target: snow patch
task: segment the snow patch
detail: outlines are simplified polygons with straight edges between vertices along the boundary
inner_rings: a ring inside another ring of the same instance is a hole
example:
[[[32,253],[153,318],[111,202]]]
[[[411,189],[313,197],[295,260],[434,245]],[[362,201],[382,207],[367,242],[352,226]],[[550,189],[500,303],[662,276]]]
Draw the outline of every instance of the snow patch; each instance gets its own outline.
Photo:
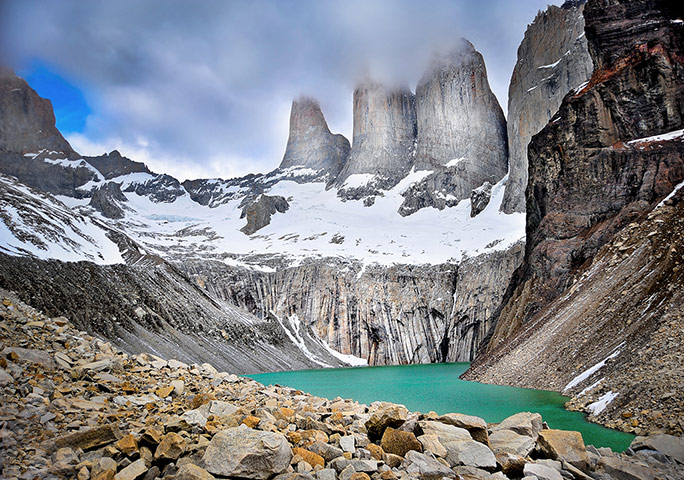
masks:
[[[677,130],[653,136],[641,138],[633,140],[627,142],[627,145],[636,145],[645,144],[664,141],[673,140],[680,138],[684,141],[684,129],[679,129],[681,130]]]
[[[457,166],[460,162],[465,161],[465,157],[460,157],[451,160],[445,164],[445,167],[449,168]]]
[[[345,182],[342,186],[342,188],[359,188],[365,186],[372,181],[375,176],[374,174],[353,174],[348,177]]]
[[[615,393],[610,391],[600,397],[599,400],[588,405],[587,408],[593,415],[598,415],[617,397],[619,393]]]
[[[683,187],[684,187],[684,181],[677,185],[669,195],[668,195],[655,207],[656,209],[661,207],[670,199],[675,195],[676,195],[679,190]]]
[[[584,381],[605,365],[607,361],[618,356],[620,354],[620,350],[617,350],[625,343],[622,343],[616,348],[614,352],[609,355],[604,359],[575,377],[567,384],[563,390],[565,392]]]

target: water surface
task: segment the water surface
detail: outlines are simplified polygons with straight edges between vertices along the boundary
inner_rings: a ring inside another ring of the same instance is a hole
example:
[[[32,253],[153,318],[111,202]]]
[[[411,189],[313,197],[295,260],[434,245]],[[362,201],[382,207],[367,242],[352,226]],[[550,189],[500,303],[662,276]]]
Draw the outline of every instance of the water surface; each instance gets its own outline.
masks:
[[[329,398],[349,398],[368,404],[374,401],[386,401],[403,404],[411,411],[446,413],[456,412],[482,417],[488,422],[499,422],[509,416],[522,411],[538,412],[551,428],[580,431],[586,444],[591,444],[597,447],[609,447],[616,451],[622,451],[628,447],[634,436],[588,422],[583,413],[566,411],[563,406],[569,398],[554,392],[484,384],[465,381],[458,378],[469,367],[469,363],[448,363],[444,364],[410,365],[308,370],[257,374],[249,376],[263,384],[276,384],[296,388],[314,395]]]

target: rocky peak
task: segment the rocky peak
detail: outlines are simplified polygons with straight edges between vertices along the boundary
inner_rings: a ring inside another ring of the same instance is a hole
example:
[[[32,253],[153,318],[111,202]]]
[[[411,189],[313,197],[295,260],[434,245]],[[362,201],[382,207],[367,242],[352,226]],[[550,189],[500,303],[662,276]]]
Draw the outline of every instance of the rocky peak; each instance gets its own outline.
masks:
[[[416,164],[418,169],[422,168],[443,167],[452,160],[462,158],[469,162],[475,162],[498,173],[499,179],[505,174],[507,162],[506,123],[502,110],[489,85],[483,57],[467,40],[463,39],[445,54],[435,55],[430,66],[421,79],[416,90],[417,144]]]
[[[371,174],[400,179],[408,172],[413,163],[412,153],[416,135],[415,95],[407,88],[391,88],[372,81],[364,81],[354,90],[353,109],[353,138],[350,158],[338,177],[336,184],[343,185],[350,175],[359,174]]]
[[[318,103],[314,98],[301,97],[293,101],[291,111],[289,136],[285,154],[279,168],[287,168],[295,166],[301,166],[317,170],[323,170],[334,178],[339,173],[348,157],[350,149],[349,141],[342,135],[331,133]]]
[[[564,96],[571,90],[589,79],[593,66],[584,32],[583,1],[565,2],[562,7],[550,5],[546,11],[540,12],[528,27],[518,50],[518,59],[513,72],[509,88],[508,115],[509,177],[501,209],[506,213],[525,212],[525,192],[528,176],[527,148],[532,136],[540,131],[557,111]]]
[[[37,153],[43,150],[54,152],[62,157],[73,158],[78,157],[69,144],[55,127],[55,118],[51,102],[39,96],[28,84],[25,80],[17,76],[10,69],[1,69],[0,74],[0,152],[31,153]]]
[[[132,173],[152,173],[144,163],[131,160],[121,155],[119,151],[114,150],[110,153],[95,157],[86,157],[84,158],[106,178],[104,179],[110,179],[115,177]]]

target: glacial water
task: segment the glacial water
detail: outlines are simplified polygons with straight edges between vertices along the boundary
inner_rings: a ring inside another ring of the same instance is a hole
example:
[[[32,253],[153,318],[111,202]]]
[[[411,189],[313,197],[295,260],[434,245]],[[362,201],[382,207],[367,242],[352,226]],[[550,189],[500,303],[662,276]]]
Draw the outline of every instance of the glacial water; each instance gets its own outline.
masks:
[[[368,404],[374,401],[386,401],[403,404],[411,411],[446,413],[455,412],[478,416],[489,422],[498,422],[511,415],[522,411],[539,412],[550,428],[580,431],[586,444],[598,447],[609,447],[615,451],[624,451],[635,436],[588,422],[583,413],[566,411],[563,407],[568,398],[554,392],[492,385],[464,381],[457,378],[469,367],[468,363],[410,365],[331,369],[318,369],[249,375],[264,385],[275,384],[296,388],[314,395],[332,399],[337,397],[348,398]]]

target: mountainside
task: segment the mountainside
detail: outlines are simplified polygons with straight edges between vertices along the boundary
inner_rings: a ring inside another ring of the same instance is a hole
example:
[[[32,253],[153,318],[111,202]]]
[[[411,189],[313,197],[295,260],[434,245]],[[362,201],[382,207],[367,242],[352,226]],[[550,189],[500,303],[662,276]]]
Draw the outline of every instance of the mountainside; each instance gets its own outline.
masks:
[[[584,1],[576,2],[567,2],[561,7],[551,5],[544,11],[539,13],[527,29],[518,51],[518,59],[511,78],[508,95],[508,115],[509,177],[501,209],[506,213],[525,212],[525,190],[528,179],[528,169],[527,150],[531,137],[542,130],[556,112],[566,94],[588,80],[593,70],[593,64],[588,49],[584,28]]]
[[[609,357],[622,365],[656,365],[665,360],[659,349],[643,347],[658,338],[677,350],[682,348],[681,326],[674,322],[670,331],[661,330],[670,319],[657,301],[669,302],[665,307],[676,306],[681,300],[677,271],[666,257],[677,252],[676,237],[648,223],[648,214],[684,180],[684,38],[681,6],[677,10],[668,2],[647,1],[606,3],[589,0],[584,11],[589,48],[596,68],[590,80],[566,96],[553,120],[530,141],[525,258],[508,291],[489,345],[467,376],[472,379],[488,379],[513,384],[549,386],[523,359],[532,354],[547,371],[555,371],[553,389],[567,383],[588,366]],[[649,235],[667,245],[657,259],[659,249],[648,241],[633,248],[639,255],[624,260],[624,269],[600,268],[600,249],[623,234],[626,243],[637,242],[628,232],[649,226]],[[654,409],[648,398],[639,398],[613,369],[595,392],[603,392],[604,404],[615,403],[605,412],[615,424],[621,408],[631,405]],[[682,431],[680,427],[645,416],[633,424],[619,425],[626,429]],[[635,369],[641,382],[667,389],[669,378],[658,368]],[[538,356],[543,345],[557,345],[564,332],[572,340],[559,351]],[[678,231],[680,208],[676,208],[665,221]],[[588,324],[583,304],[599,310],[588,315],[596,321]],[[634,286],[628,274],[636,272],[639,282]],[[512,362],[507,352],[514,352],[518,362]],[[570,309],[565,302],[578,300]]]
[[[471,360],[481,339],[492,333],[492,316],[521,257],[522,216],[499,213],[505,169],[505,120],[488,84],[482,56],[467,41],[462,48],[437,59],[420,84],[422,125],[431,131],[420,168],[416,168],[417,126],[415,95],[407,89],[393,90],[369,81],[355,89],[353,146],[343,136],[331,134],[317,100],[303,97],[293,101],[288,144],[280,167],[271,172],[232,179],[179,180],[157,173],[115,151],[96,157],[82,157],[75,152],[45,152],[35,128],[33,142],[6,158],[24,163],[6,168],[16,179],[2,176],[0,201],[7,206],[0,245],[5,254],[33,259],[6,258],[0,285],[18,292],[52,314],[68,316],[90,331],[101,333],[128,351],[186,349],[191,361],[229,357],[231,371],[256,371],[367,363],[375,364]],[[92,314],[108,288],[116,292],[101,314]],[[44,105],[26,83],[12,77],[7,84],[19,83],[36,105]],[[103,266],[55,262],[51,259],[97,262]],[[476,139],[466,128],[468,122],[482,126]],[[451,161],[450,156],[473,153],[472,161]],[[45,117],[45,113],[11,111],[6,114]],[[152,317],[134,315],[137,307],[150,310]],[[446,116],[429,120],[434,110],[445,110]],[[44,289],[48,277],[60,287]],[[441,135],[452,135],[451,143],[437,139]],[[441,81],[447,85],[442,93],[435,90]],[[421,195],[428,200],[411,201]]]

